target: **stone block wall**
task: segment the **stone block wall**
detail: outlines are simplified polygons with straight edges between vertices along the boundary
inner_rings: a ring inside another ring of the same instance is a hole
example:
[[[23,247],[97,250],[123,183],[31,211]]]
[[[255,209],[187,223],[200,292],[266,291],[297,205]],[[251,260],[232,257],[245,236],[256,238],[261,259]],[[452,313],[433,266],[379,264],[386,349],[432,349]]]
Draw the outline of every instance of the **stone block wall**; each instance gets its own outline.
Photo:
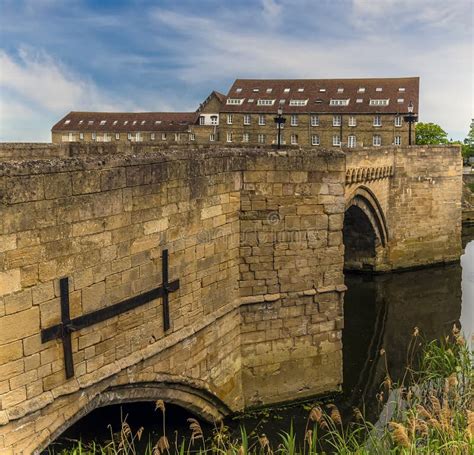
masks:
[[[294,150],[277,154],[270,150],[182,149],[157,151],[148,145],[118,154],[115,146],[83,147],[68,145],[69,158],[1,162],[0,169],[0,449],[4,453],[29,453],[45,444],[94,406],[115,400],[166,397],[212,418],[255,404],[276,402],[292,398],[292,391],[302,397],[337,388],[341,380],[342,253],[341,232],[343,211],[344,157],[338,152]],[[87,314],[161,285],[161,252],[169,249],[170,280],[180,278],[180,290],[170,295],[171,331],[163,332],[161,299],[72,334],[75,377],[66,379],[61,341],[41,343],[40,330],[60,322],[59,278],[69,276],[71,317]],[[274,230],[279,236],[276,242],[268,243],[267,234]],[[299,370],[301,378],[295,383],[289,380]],[[150,394],[160,383],[168,386]]]

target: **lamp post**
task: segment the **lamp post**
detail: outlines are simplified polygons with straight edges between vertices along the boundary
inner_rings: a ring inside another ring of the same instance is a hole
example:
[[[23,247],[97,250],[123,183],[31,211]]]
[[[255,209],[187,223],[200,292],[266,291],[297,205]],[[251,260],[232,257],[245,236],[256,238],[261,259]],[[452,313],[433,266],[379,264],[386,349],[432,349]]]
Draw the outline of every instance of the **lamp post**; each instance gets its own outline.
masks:
[[[279,107],[277,111],[278,116],[274,117],[274,121],[277,125],[278,129],[277,142],[277,149],[281,149],[281,125],[285,123],[286,119],[282,116],[283,111],[281,107]]]
[[[408,106],[408,114],[403,117],[406,123],[407,122],[409,126],[409,145],[412,145],[412,136],[411,132],[412,128],[412,124],[418,120],[418,116],[417,115],[413,113],[414,107],[413,103],[411,100]]]

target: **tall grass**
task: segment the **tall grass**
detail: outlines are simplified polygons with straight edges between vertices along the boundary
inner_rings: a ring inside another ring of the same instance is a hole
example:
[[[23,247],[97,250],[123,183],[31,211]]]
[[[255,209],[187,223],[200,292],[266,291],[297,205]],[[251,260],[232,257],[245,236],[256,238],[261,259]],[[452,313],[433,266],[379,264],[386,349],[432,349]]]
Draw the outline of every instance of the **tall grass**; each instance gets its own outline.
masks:
[[[391,404],[394,409],[389,422],[381,427],[368,422],[357,408],[352,419],[347,425],[343,423],[340,412],[334,404],[324,405],[316,402],[310,409],[305,427],[303,440],[298,441],[292,423],[287,431],[282,429],[279,434],[279,441],[274,448],[264,434],[249,435],[242,425],[239,437],[234,437],[223,423],[218,424],[207,439],[197,419],[188,419],[190,436],[179,440],[177,433],[171,444],[166,435],[165,404],[160,399],[155,406],[163,415],[162,434],[155,443],[149,440],[142,452],[146,455],[231,454],[240,455],[271,455],[275,454],[296,455],[314,455],[326,453],[349,454],[392,454],[409,455],[413,454],[470,455],[474,453],[473,365],[472,356],[458,330],[454,327],[452,335],[443,339],[422,344],[421,350],[416,350],[420,343],[419,333],[416,328],[408,350],[406,372],[398,385],[392,382],[388,369],[382,386],[385,392],[378,396],[385,405]],[[139,454],[137,445],[143,434],[143,427],[133,434],[125,418],[120,432],[111,435],[111,440],[104,445],[85,444],[78,440],[74,448],[57,452],[50,448],[49,454],[76,455],[122,455]],[[389,404],[383,396],[395,402]]]

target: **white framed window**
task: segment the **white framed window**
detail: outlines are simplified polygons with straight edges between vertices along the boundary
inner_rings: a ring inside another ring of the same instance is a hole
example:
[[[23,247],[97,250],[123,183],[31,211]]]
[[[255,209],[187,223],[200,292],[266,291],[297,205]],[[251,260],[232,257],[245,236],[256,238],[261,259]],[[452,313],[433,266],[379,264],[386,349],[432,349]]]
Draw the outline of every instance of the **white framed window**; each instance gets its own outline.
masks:
[[[298,135],[293,133],[292,135],[291,133],[290,139],[290,143],[293,145],[297,145],[298,143]]]
[[[96,140],[97,138],[97,136],[95,132],[94,131],[91,135],[92,140]]]
[[[258,123],[261,127],[262,126],[266,124],[266,116],[264,115],[259,115],[258,119]]]
[[[298,92],[304,92],[304,88],[298,88]]]
[[[155,139],[155,133],[151,133],[150,136],[150,140],[154,141]]]
[[[246,125],[250,125],[251,123],[251,116],[248,114],[244,114],[243,119],[243,124]]]
[[[161,138],[163,141],[167,140],[167,135],[166,133],[162,133]]]
[[[253,98],[249,98],[248,101],[248,103],[253,103],[254,101],[254,99]]]
[[[376,92],[382,92],[383,90],[383,88],[381,87],[377,87],[376,90]]]
[[[320,145],[320,140],[319,135],[313,134],[311,137],[311,144],[314,146]]]
[[[394,125],[397,127],[401,127],[402,125],[402,117],[398,115],[396,117],[395,115],[394,121]]]
[[[380,115],[375,115],[373,121],[373,126],[382,126],[382,120]]]
[[[65,120],[64,125],[68,125],[71,121],[72,120],[69,119]]]
[[[275,99],[258,99],[257,101],[257,105],[262,106],[270,106],[274,105],[275,101]]]
[[[302,100],[304,99],[292,99],[289,101],[289,105],[292,106],[306,106],[308,102],[308,99]]]
[[[100,123],[101,127],[102,126],[106,124],[106,120],[101,120]]]
[[[232,132],[227,132],[227,142],[232,142],[233,136]]]
[[[357,98],[356,101],[356,103],[363,103],[363,99],[361,98]]]
[[[116,133],[115,135],[115,139],[118,140],[120,140],[120,133]]]
[[[88,123],[88,125],[93,125],[94,121],[93,120],[89,120]]]
[[[123,125],[127,125],[128,124],[128,120],[124,121]]]
[[[155,123],[155,125],[160,124],[163,122],[161,120],[157,120],[153,123]]]
[[[310,119],[311,125],[311,126],[315,127],[320,125],[320,122],[319,115],[311,115]]]
[[[290,92],[290,88],[284,88],[284,93],[289,93]]]
[[[205,118],[204,116],[200,116],[199,119],[199,123],[200,125],[204,125],[205,123]]]
[[[244,98],[228,98],[226,102],[227,105],[240,105],[244,102]]]
[[[394,144],[397,145],[401,145],[401,136],[395,136],[394,140]]]
[[[249,133],[243,133],[242,140],[242,142],[249,142]]]
[[[236,90],[236,93],[241,93],[242,92],[242,88],[236,88],[235,92]]]
[[[324,93],[325,91],[326,93],[326,89],[324,88],[320,88],[319,91],[320,92]]]
[[[272,93],[272,88],[267,88],[266,91],[266,93]]]
[[[340,146],[341,144],[340,136],[338,135],[333,135],[333,139],[332,142],[333,146]]]
[[[398,90],[400,92],[405,92],[405,88],[403,87],[399,87]]]
[[[258,134],[258,143],[263,144],[265,143],[265,135],[263,134]]]
[[[210,142],[214,142],[215,140],[215,134],[213,133],[212,132],[209,136],[209,140]]]
[[[348,147],[352,148],[356,147],[356,136],[354,135],[349,135],[348,138]]]
[[[398,98],[397,101],[397,103],[401,104],[404,103],[404,98]]]
[[[385,106],[389,105],[389,99],[370,99],[369,104],[369,105],[374,106]]]
[[[254,88],[253,91],[254,92],[258,93],[259,92],[259,88]]]
[[[190,141],[195,141],[195,133],[190,133],[189,137]]]
[[[358,93],[365,93],[366,89],[363,87],[359,87],[358,89]]]
[[[341,115],[334,115],[333,118],[333,126],[341,126]]]
[[[227,124],[233,124],[233,114],[227,114]]]
[[[135,119],[132,123],[132,125],[136,125],[137,123],[137,122]]]
[[[330,105],[333,106],[347,106],[349,103],[349,99],[331,99],[330,101]]]
[[[84,133],[79,133],[79,139],[82,140],[84,139]]]
[[[135,135],[135,139],[137,143],[138,142],[142,141],[141,133],[139,132],[138,131]]]
[[[217,125],[218,123],[218,117],[217,115],[213,115],[210,117],[211,121],[211,125]]]
[[[291,126],[298,126],[298,115],[294,114],[290,116],[290,122]]]
[[[373,146],[381,146],[381,136],[379,135],[373,135]]]
[[[127,139],[130,140],[132,140],[132,133],[128,133],[127,135]]]
[[[348,122],[348,126],[353,127],[355,127],[357,124],[356,117],[354,116],[349,116]]]
[[[337,93],[343,93],[344,92],[344,88],[338,88],[337,91]]]
[[[146,121],[144,120],[142,120],[141,123],[141,125],[145,125]]]
[[[83,120],[81,120],[77,123],[80,125],[84,124],[83,123]]]
[[[175,133],[174,136],[174,140],[175,142],[179,142],[180,138],[180,137],[179,133]]]

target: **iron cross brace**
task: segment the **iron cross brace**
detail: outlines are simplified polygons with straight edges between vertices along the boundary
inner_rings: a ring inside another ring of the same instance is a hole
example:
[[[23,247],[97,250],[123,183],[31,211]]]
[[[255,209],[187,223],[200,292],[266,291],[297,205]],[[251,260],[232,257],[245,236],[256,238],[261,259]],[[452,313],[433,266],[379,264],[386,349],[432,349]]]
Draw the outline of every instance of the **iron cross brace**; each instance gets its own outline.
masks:
[[[71,319],[70,317],[69,294],[69,282],[67,277],[60,279],[60,290],[61,322],[54,326],[41,330],[42,343],[57,339],[61,339],[63,346],[66,378],[70,378],[74,376],[74,369],[72,349],[71,333],[90,326],[126,312],[159,298],[163,299],[163,327],[165,332],[169,330],[170,326],[169,307],[169,294],[179,289],[179,279],[169,282],[168,259],[168,250],[163,250],[162,255],[162,285],[156,288],[118,303],[84,315]]]

